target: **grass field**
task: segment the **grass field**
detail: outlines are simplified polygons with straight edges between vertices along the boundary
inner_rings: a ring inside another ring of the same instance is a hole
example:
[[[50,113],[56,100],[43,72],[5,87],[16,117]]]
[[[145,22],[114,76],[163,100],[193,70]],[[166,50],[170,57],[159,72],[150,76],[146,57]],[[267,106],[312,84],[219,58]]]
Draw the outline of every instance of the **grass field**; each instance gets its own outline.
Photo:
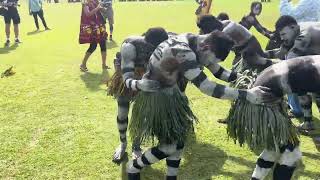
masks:
[[[89,72],[84,74],[79,71],[79,65],[88,45],[79,45],[77,41],[78,37],[81,8],[81,4],[45,4],[44,10],[47,23],[53,30],[34,33],[35,28],[32,17],[28,15],[27,5],[26,1],[21,1],[20,13],[22,21],[21,26],[21,39],[24,43],[4,49],[2,45],[5,41],[4,24],[0,22],[0,72],[14,64],[15,76],[0,79],[0,179],[59,179],[108,179],[113,180],[122,179],[125,175],[125,165],[119,166],[110,162],[114,150],[118,144],[118,134],[116,126],[116,103],[114,99],[106,96],[104,81],[113,74],[113,70],[102,74],[99,50],[95,52],[88,62]],[[230,102],[209,98],[202,94],[194,86],[190,85],[187,91],[193,110],[199,118],[200,123],[196,127],[196,141],[194,137],[186,148],[179,177],[180,180],[235,179],[249,179],[255,164],[257,155],[245,147],[240,147],[228,139],[225,126],[217,123],[217,119],[225,117],[230,106]],[[172,2],[150,2],[114,3],[115,23],[114,42],[108,42],[108,64],[112,65],[113,58],[124,38],[129,35],[140,34],[151,26],[162,26],[172,32],[190,32],[197,33],[194,12],[197,6],[194,1],[176,1]],[[301,147],[304,156],[293,179],[320,179],[320,153],[309,136],[301,136]],[[248,12],[250,0],[213,0],[213,14],[223,11],[227,12],[233,20],[239,20],[244,14]],[[262,14],[259,18],[260,22],[272,30],[273,24],[279,15],[277,6],[278,0],[265,4]],[[160,163],[142,171],[143,179],[151,180],[163,179],[165,174],[165,163]],[[319,113],[314,105],[314,114],[319,129]],[[252,30],[264,46],[266,39]],[[230,68],[232,54],[224,65]]]

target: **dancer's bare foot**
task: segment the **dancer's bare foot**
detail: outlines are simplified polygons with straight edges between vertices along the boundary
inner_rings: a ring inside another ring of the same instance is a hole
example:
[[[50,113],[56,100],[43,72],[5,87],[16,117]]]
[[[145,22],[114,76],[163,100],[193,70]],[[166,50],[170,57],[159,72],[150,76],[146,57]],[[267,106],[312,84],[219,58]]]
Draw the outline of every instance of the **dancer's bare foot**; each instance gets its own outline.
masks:
[[[113,158],[113,160],[112,161],[116,163],[120,163],[123,159],[125,154],[126,154],[126,150],[127,144],[125,143],[121,143],[117,148],[114,153]]]
[[[83,72],[88,72],[88,68],[85,66],[81,64],[80,66],[80,70]]]

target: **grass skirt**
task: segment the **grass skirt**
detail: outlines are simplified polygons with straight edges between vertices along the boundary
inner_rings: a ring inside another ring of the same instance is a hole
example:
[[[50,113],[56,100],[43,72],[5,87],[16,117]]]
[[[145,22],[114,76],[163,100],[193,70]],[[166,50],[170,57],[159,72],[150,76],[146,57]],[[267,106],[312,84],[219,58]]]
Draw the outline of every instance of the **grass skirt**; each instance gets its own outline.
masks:
[[[245,143],[248,144],[251,149],[261,148],[265,148],[270,150],[279,151],[280,147],[289,143],[294,145],[298,145],[299,141],[298,134],[295,127],[289,118],[287,112],[287,106],[285,102],[281,98],[281,101],[270,105],[259,105],[253,104],[247,101],[241,100],[237,100],[233,102],[227,118],[228,125],[227,130],[229,137],[233,139],[236,144],[237,140],[241,146]],[[248,89],[253,87],[255,79],[258,73],[247,70],[243,72],[243,76],[233,83],[233,87],[241,89]]]
[[[122,76],[122,74],[121,70],[116,70],[112,77],[110,79],[107,83],[107,94],[108,96],[112,96],[115,98],[116,98],[120,96],[130,97],[134,97],[137,93],[136,91],[132,91],[125,86]],[[135,75],[134,79],[141,79],[144,73],[144,68],[141,67],[137,68],[139,67],[135,68]]]
[[[191,110],[189,106],[188,99],[180,93],[178,87],[169,88],[163,89],[155,93],[139,92],[134,101],[130,123],[129,127],[130,135],[133,140],[137,140],[141,143],[146,141],[150,141],[150,139],[153,143],[156,137],[161,143],[165,143],[169,144],[177,142],[184,142],[187,136],[189,131],[193,129],[193,124],[197,119]]]

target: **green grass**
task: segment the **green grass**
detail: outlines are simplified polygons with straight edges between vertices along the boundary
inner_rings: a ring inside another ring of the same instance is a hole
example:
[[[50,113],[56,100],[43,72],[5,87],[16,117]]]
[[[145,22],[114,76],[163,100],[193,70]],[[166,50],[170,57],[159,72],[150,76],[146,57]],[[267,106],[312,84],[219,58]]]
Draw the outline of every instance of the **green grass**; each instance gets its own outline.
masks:
[[[6,78],[0,79],[0,177],[5,179],[9,178],[48,179],[68,178],[73,179],[83,178],[88,179],[121,179],[124,175],[124,166],[117,166],[111,162],[111,156],[118,143],[118,134],[116,126],[116,103],[114,99],[106,96],[104,81],[114,72],[102,73],[100,55],[99,51],[95,52],[88,62],[89,73],[79,73],[79,65],[88,45],[78,45],[78,37],[81,8],[80,4],[45,4],[44,10],[47,23],[53,30],[34,34],[30,33],[35,29],[32,17],[27,14],[26,2],[21,1],[20,15],[22,20],[21,29],[21,39],[23,43],[17,47],[4,48],[0,47],[0,71],[2,72],[11,65],[15,66],[16,75]],[[180,180],[219,179],[249,179],[255,164],[257,155],[245,147],[241,148],[228,139],[225,126],[217,123],[217,119],[225,117],[228,112],[230,102],[214,99],[201,94],[194,86],[190,85],[187,90],[192,108],[198,117],[200,122],[196,127],[196,137],[187,146],[182,163],[180,174]],[[172,32],[190,32],[197,33],[194,12],[197,6],[194,1],[177,1],[175,2],[163,2],[115,3],[115,43],[108,43],[108,64],[112,65],[113,58],[124,38],[129,35],[140,34],[151,26],[162,26]],[[311,138],[306,136],[301,136],[302,143],[301,148],[304,154],[303,161],[299,167],[294,179],[320,179],[320,155]],[[223,11],[227,12],[232,19],[239,20],[244,14],[248,12],[250,0],[214,0],[213,7],[213,14]],[[259,18],[262,24],[271,29],[278,15],[277,0],[264,5],[263,13]],[[143,179],[163,179],[165,172],[165,163],[161,162],[143,171]],[[0,25],[0,43],[5,41],[3,21]],[[267,40],[260,35],[256,35],[264,46]],[[230,67],[232,54],[224,65]],[[318,110],[314,107],[314,116],[319,117]]]

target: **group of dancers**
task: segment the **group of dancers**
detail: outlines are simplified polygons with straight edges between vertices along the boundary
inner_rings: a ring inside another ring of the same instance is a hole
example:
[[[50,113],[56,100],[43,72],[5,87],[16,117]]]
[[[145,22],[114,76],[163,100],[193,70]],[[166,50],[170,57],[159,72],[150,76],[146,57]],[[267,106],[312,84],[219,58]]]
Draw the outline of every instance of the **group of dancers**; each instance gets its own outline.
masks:
[[[188,134],[193,131],[193,124],[198,121],[191,109],[185,91],[189,81],[203,93],[214,98],[233,100],[227,120],[227,131],[229,136],[240,144],[247,144],[251,149],[264,148],[257,160],[255,169],[252,174],[252,179],[264,179],[274,166],[273,178],[277,180],[284,180],[291,179],[297,163],[301,158],[302,154],[299,148],[300,143],[297,129],[292,123],[288,114],[285,98],[287,94],[296,93],[299,97],[304,110],[305,124],[312,124],[310,93],[319,98],[320,86],[320,26],[316,23],[298,24],[292,16],[281,16],[275,23],[275,32],[271,32],[262,27],[253,16],[261,13],[262,7],[261,3],[254,3],[251,8],[252,12],[238,23],[231,20],[220,20],[211,15],[205,15],[200,17],[197,24],[201,33],[197,34],[188,33],[180,34],[168,32],[163,28],[159,27],[149,29],[140,36],[130,36],[123,43],[120,50],[115,59],[115,73],[108,83],[108,94],[115,97],[118,105],[117,122],[120,138],[120,144],[115,151],[113,158],[113,162],[121,162],[127,149],[127,130],[129,130],[132,141],[132,157],[127,166],[128,180],[140,180],[140,170],[165,158],[167,167],[166,180],[176,180],[179,167]],[[276,34],[279,38],[278,48],[266,51],[262,49],[260,43],[248,29],[252,26],[248,23],[254,23],[266,37],[273,38]],[[227,70],[218,64],[226,59],[231,50],[237,54],[232,70]],[[215,77],[226,82],[231,82],[231,86],[222,85],[209,80],[204,72],[204,68],[208,69]],[[157,145],[143,151],[139,146],[145,142],[157,142]],[[128,116],[131,103],[132,109],[130,124]]]

